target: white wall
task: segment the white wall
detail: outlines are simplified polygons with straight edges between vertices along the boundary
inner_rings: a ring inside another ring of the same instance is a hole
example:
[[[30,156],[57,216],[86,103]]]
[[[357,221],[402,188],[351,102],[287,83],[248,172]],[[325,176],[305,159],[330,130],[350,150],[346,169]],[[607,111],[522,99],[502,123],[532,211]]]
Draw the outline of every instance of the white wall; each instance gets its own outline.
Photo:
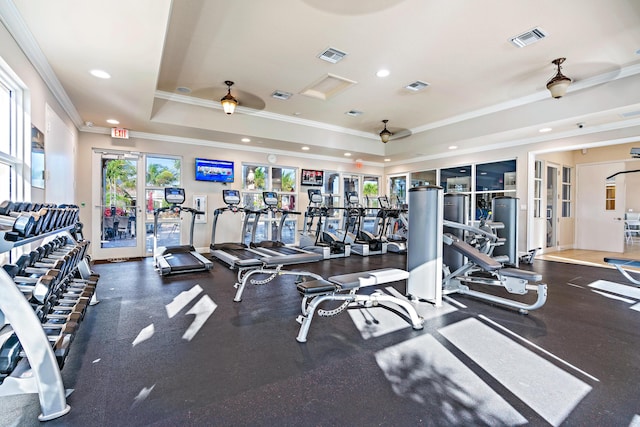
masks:
[[[17,45],[4,26],[0,23],[0,56],[19,77],[26,87],[28,96],[26,108],[30,111],[26,119],[43,132],[47,127],[46,113],[47,105],[58,116],[70,134],[70,143],[77,144],[77,130],[73,122],[53,95],[32,65]],[[22,199],[27,199],[34,202],[50,202],[46,198],[46,191],[35,189],[15,197]],[[74,170],[76,158],[72,154],[56,160],[61,170]],[[69,177],[50,176],[52,180],[66,186],[66,181]],[[48,144],[56,144],[55,140],[49,141],[45,138],[45,156]],[[72,203],[75,198],[73,194],[66,198],[66,203]],[[30,151],[26,155],[27,163],[30,163]],[[30,133],[25,143],[30,147]],[[24,175],[30,177],[31,171],[27,170]]]

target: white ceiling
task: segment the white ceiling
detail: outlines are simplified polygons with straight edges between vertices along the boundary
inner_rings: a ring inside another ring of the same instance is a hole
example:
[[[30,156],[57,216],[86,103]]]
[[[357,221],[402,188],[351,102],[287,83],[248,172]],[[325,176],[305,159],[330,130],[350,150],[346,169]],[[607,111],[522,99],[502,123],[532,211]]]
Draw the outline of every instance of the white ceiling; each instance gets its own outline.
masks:
[[[640,135],[640,0],[544,0],[507,2],[499,0],[268,0],[109,0],[3,0],[2,20],[34,63],[45,69],[45,78],[81,130],[100,132],[112,127],[105,120],[115,117],[122,126],[141,136],[151,134],[235,144],[263,151],[296,151],[306,144],[311,154],[341,157],[346,149],[367,162],[381,162],[385,157],[397,162],[446,153],[450,144],[466,150],[551,139],[570,133],[639,128],[633,135]],[[357,83],[325,101],[300,94],[304,89],[331,74]],[[556,72],[551,60],[566,56],[563,73],[574,80],[567,96],[552,100],[544,85]],[[508,39],[536,27],[542,28],[548,37],[522,49],[514,46]],[[231,91],[241,106],[233,116],[223,114],[218,100],[226,94],[225,79],[236,82]],[[316,57],[329,46],[348,53],[342,61],[334,65]],[[382,144],[378,136],[385,118],[391,131],[404,137]],[[403,87],[419,79],[430,85],[414,94]],[[105,69],[113,78],[103,81],[88,74],[90,69]],[[270,97],[276,89],[294,94],[287,102]],[[387,78],[375,77],[381,67],[391,71]],[[352,109],[364,112],[359,118],[344,114]],[[554,130],[543,136],[537,130],[548,125]],[[189,95],[177,91],[178,86],[191,89]]]

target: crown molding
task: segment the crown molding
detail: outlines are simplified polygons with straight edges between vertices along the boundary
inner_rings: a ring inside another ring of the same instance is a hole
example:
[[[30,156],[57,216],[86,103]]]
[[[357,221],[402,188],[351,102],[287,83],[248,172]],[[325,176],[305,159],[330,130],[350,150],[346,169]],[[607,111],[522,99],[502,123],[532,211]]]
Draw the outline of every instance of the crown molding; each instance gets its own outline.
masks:
[[[79,129],[83,124],[82,119],[54,72],[33,36],[24,22],[19,12],[14,3],[10,0],[0,1],[0,20],[5,26],[27,58],[44,81],[45,84],[76,126]]]

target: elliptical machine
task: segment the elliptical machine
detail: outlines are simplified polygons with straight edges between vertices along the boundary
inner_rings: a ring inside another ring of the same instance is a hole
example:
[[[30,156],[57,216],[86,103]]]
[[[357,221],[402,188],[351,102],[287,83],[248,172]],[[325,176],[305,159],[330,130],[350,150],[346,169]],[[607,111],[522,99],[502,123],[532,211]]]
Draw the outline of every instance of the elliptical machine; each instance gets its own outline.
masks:
[[[345,194],[346,207],[345,224],[344,230],[346,241],[351,242],[353,252],[362,256],[367,256],[379,254],[383,254],[387,252],[388,243],[384,236],[375,236],[374,234],[363,229],[362,225],[366,214],[366,209],[359,204],[359,200],[357,192],[348,190]]]
[[[378,197],[379,204],[379,208],[374,229],[375,234],[379,236],[387,239],[388,244],[387,248],[388,252],[401,253],[406,253],[407,249],[406,226],[402,223],[401,216],[404,213],[398,208],[392,208],[387,196]],[[400,233],[404,230],[404,236]]]
[[[324,259],[336,258],[349,256],[351,252],[351,245],[345,240],[346,234],[341,238],[337,235],[329,231],[325,227],[327,217],[328,218],[330,209],[322,205],[323,199],[320,189],[308,189],[309,204],[304,215],[304,227],[300,236],[300,247],[305,250],[311,251],[322,254]]]

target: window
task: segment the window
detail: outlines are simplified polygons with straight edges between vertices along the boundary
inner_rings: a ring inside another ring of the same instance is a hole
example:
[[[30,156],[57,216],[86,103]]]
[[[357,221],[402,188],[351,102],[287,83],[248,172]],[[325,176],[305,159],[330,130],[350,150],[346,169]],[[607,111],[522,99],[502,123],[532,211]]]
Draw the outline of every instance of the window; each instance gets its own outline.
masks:
[[[365,203],[366,207],[371,208],[378,208],[379,206],[378,198],[379,194],[379,178],[376,176],[363,176],[363,195],[365,199]]]
[[[471,191],[471,168],[470,164],[465,166],[462,166],[444,169],[440,169],[440,181],[445,193],[466,193]]]
[[[616,210],[616,187],[615,178],[611,179],[607,180],[606,185],[605,206],[605,210]]]
[[[164,156],[147,155],[145,167],[145,225],[147,237],[152,236],[153,232],[154,217],[153,213],[155,209],[168,206],[164,198],[164,187],[181,187],[181,165],[182,161],[180,158]],[[179,214],[170,212],[163,212],[162,216],[158,218],[158,246],[165,246],[179,245],[181,240],[181,223]],[[150,254],[153,250],[153,243],[152,239],[146,238],[146,252]]]
[[[410,174],[411,186],[412,188],[415,187],[427,185],[436,185],[437,175],[436,170],[426,171],[414,172]]]
[[[563,167],[562,170],[562,217],[572,217],[571,200],[571,185],[572,181],[571,177],[572,173],[572,168],[568,167]]]
[[[23,111],[19,106],[27,105],[20,100],[25,97],[24,91],[17,78],[11,77],[12,72],[0,58],[0,177],[2,181],[0,193],[2,200],[14,200],[28,197],[29,193],[25,191],[30,185],[30,176],[23,176],[23,153],[30,153],[30,140],[27,136],[24,123],[29,111]],[[23,144],[29,144],[20,146],[18,141],[24,141]]]
[[[534,218],[541,218],[542,194],[542,161],[537,160],[535,161],[534,178]]]
[[[406,176],[399,176],[395,177],[390,177],[390,201],[391,205],[399,207],[403,206],[407,204],[407,193]]]
[[[242,199],[242,206],[252,210],[259,210],[264,208],[263,191],[274,191],[278,193],[278,208],[291,211],[297,211],[297,195],[298,183],[297,178],[298,172],[297,168],[291,168],[276,166],[272,167],[253,164],[243,164],[242,169],[243,184]],[[277,239],[275,233],[281,217],[270,212],[266,214],[262,214],[256,227],[254,240],[257,241]],[[282,227],[281,238],[285,244],[296,244],[298,215],[288,215]],[[252,237],[250,233],[253,227],[251,224],[248,228],[249,235],[243,236],[243,241],[247,244],[251,241]]]

